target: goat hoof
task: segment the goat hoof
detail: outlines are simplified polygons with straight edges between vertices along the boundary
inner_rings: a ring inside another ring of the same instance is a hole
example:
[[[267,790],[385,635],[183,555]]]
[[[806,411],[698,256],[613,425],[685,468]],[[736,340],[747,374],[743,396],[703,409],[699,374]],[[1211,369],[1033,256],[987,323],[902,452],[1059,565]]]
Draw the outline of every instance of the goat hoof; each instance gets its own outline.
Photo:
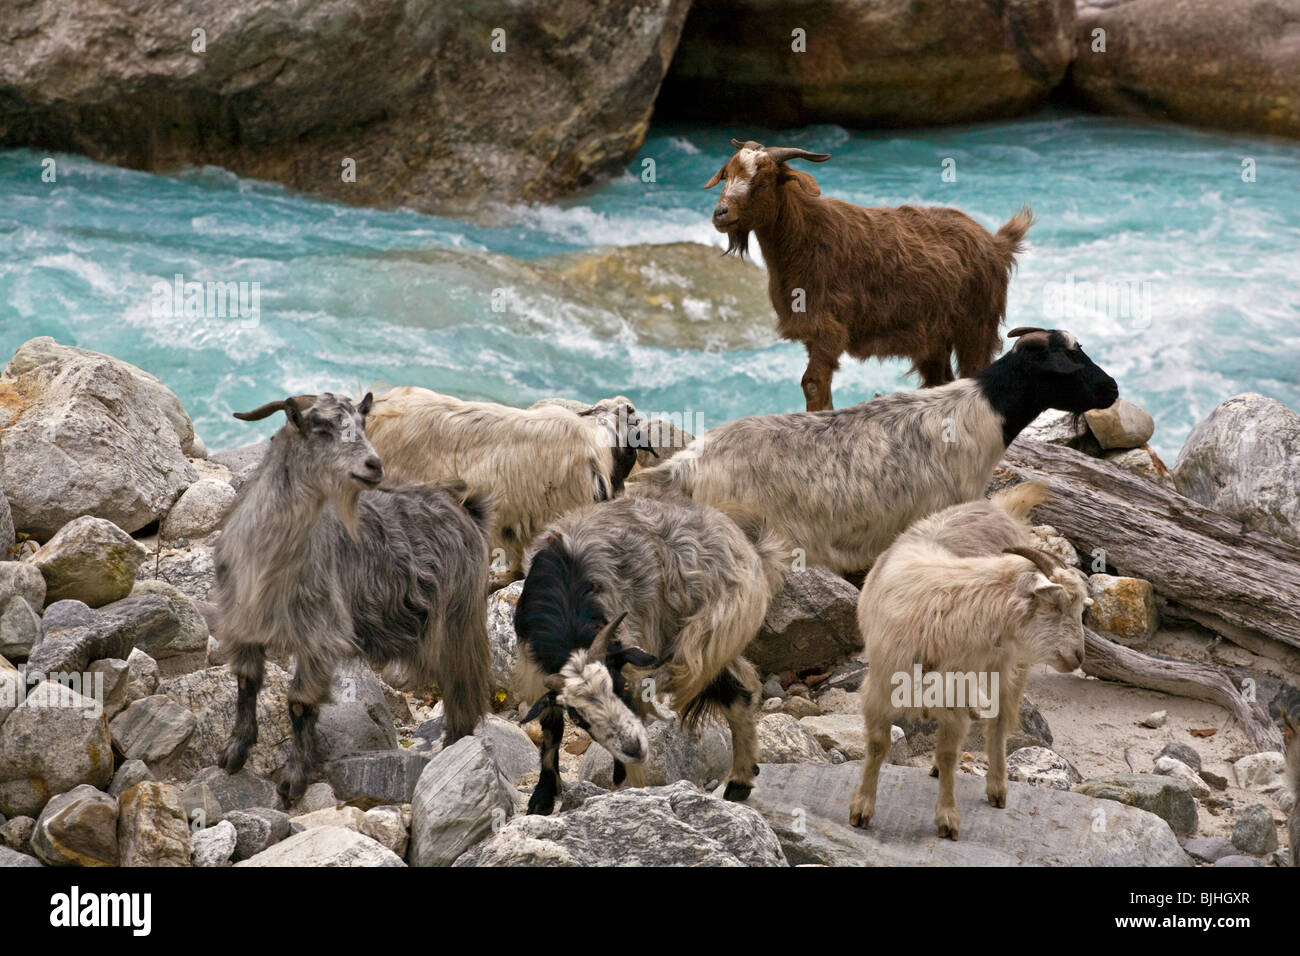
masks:
[[[869,829],[871,817],[871,813],[851,812],[850,817],[850,825],[856,828],[865,829]]]
[[[955,841],[958,840],[958,836],[960,821],[960,815],[956,810],[951,811],[940,811],[936,816],[936,823],[939,836],[949,838]]]
[[[555,794],[542,794],[535,790],[530,798],[527,810],[527,815],[549,815],[553,812],[555,800]]]
[[[856,793],[850,802],[850,825],[862,829],[867,829],[874,812],[874,796],[870,796]]]
[[[724,799],[728,801],[737,802],[741,802],[747,799],[750,795],[753,788],[752,784],[739,781],[729,781],[724,792]]]
[[[241,742],[229,740],[218,757],[218,766],[228,774],[236,774],[242,769],[246,761],[249,748]]]
[[[1002,809],[1006,807],[1006,795],[1003,791],[1002,793],[988,793],[988,801],[992,807]]]

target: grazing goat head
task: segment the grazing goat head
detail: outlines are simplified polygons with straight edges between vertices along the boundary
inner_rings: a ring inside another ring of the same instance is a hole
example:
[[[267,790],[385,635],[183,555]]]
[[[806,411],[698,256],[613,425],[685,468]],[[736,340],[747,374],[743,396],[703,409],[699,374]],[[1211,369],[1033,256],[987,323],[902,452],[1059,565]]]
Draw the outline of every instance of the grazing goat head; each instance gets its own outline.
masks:
[[[1011,352],[1034,377],[1038,387],[1049,400],[1047,407],[1077,413],[1111,406],[1119,396],[1116,381],[1088,357],[1072,334],[1067,331],[1021,327],[1009,331],[1008,337],[1018,339]]]
[[[609,494],[602,497],[598,495],[597,500],[605,500],[622,492],[626,480],[638,461],[638,450],[643,448],[656,458],[660,457],[650,442],[649,426],[632,405],[625,402],[615,404],[603,401],[577,414],[581,416],[592,416],[608,429],[610,445],[613,451],[614,467],[609,477]]]
[[[803,171],[789,168],[787,162],[792,159],[802,159],[822,163],[830,158],[829,154],[813,153],[798,147],[766,147],[753,141],[743,143],[733,138],[732,144],[738,151],[712,178],[703,188],[709,189],[725,179],[723,192],[713,212],[712,221],[717,230],[729,235],[729,251],[742,257],[747,253],[749,232],[774,225],[779,209],[778,190],[797,188],[812,197],[820,196],[820,189],[811,175]]]
[[[1024,569],[1016,581],[1017,593],[1029,603],[1029,624],[1026,632],[1039,657],[1061,672],[1071,672],[1083,663],[1085,642],[1082,618],[1084,611],[1095,603],[1088,595],[1086,581],[1080,572],[1066,566],[1053,556],[1036,548],[1012,547],[1003,552],[1026,558],[1034,567]]]
[[[629,764],[639,764],[645,760],[649,747],[645,726],[630,706],[630,690],[622,673],[623,664],[649,668],[659,662],[638,647],[624,647],[613,634],[626,616],[625,612],[601,629],[589,647],[574,650],[559,673],[547,675],[544,680],[548,695],[535,703],[523,723],[533,719],[551,702],[566,708],[572,720],[611,753],[614,759]]]
[[[371,407],[374,398],[369,392],[355,407],[349,399],[329,393],[317,395],[303,395],[272,402],[246,413],[235,413],[236,418],[246,421],[262,420],[279,411],[284,411],[289,422],[278,435],[278,439],[296,442],[293,457],[297,470],[312,489],[331,504],[353,540],[358,538],[358,501],[361,491],[378,486],[384,476],[381,461],[365,435],[365,418]]]

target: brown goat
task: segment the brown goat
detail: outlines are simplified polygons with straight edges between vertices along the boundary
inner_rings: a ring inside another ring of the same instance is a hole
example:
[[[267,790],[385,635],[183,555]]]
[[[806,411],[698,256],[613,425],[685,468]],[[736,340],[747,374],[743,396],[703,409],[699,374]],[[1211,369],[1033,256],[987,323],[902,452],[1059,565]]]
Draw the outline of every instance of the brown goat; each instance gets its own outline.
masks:
[[[769,298],[777,314],[779,335],[804,344],[810,357],[802,382],[808,411],[831,409],[831,380],[843,351],[863,360],[873,356],[910,358],[925,388],[953,381],[952,354],[963,378],[988,366],[1003,345],[997,328],[1005,316],[1007,282],[1033,215],[1026,206],[993,235],[958,209],[914,206],[864,208],[839,200],[820,198],[820,189],[810,173],[787,167],[791,158],[822,162],[831,157],[801,149],[731,141],[738,151],[704,187],[727,181],[712,218],[715,228],[729,235],[729,253],[745,256],[751,231],[756,235],[769,273]]]

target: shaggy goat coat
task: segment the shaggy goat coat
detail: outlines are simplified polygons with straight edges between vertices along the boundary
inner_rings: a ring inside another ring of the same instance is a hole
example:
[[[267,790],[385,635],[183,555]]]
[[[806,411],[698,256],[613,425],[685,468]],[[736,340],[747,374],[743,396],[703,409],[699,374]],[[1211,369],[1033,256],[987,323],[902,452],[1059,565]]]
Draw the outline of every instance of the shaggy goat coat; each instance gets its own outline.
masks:
[[[493,494],[496,508],[489,547],[503,554],[509,571],[518,570],[526,545],[549,523],[574,508],[615,497],[636,461],[635,449],[624,447],[613,422],[618,410],[595,407],[592,414],[580,414],[558,405],[521,409],[494,403],[465,401],[417,387],[402,386],[379,395],[367,421],[367,434],[383,462],[388,481],[398,484],[464,481],[473,492]]]
[[[782,565],[789,557],[781,542],[738,511],[728,513],[684,499],[623,498],[577,510],[556,522],[536,541],[527,558],[528,572],[514,619],[520,647],[515,688],[521,700],[536,701],[548,692],[543,682],[548,674],[577,672],[593,663],[584,657],[602,623],[626,611],[621,644],[634,647],[663,663],[665,678],[656,692],[671,695],[673,706],[689,725],[706,710],[719,709],[732,728],[735,759],[729,790],[747,794],[756,770],[757,754],[754,720],[761,690],[757,672],[742,655],[762,623],[770,598],[782,585]],[[593,737],[604,744],[598,724],[617,723],[599,718],[600,712],[618,706],[619,687],[582,694],[583,684],[571,680],[559,702],[591,724]]]
[[[889,727],[899,713],[940,720],[935,760],[941,786],[936,821],[940,834],[957,838],[960,818],[953,795],[954,764],[974,710],[988,717],[988,798],[995,807],[1006,806],[1005,738],[1018,724],[1021,697],[1032,665],[1042,660],[1068,672],[1082,663],[1084,642],[1081,616],[1089,601],[1084,575],[1031,548],[1027,516],[1031,508],[1047,498],[1043,486],[1022,483],[993,498],[952,507],[912,525],[878,559],[864,583],[857,611],[870,668],[861,695],[868,750],[861,784],[851,803],[851,823],[864,827],[873,815],[877,775],[890,744]],[[921,694],[921,675],[945,689],[945,696],[935,704]]]

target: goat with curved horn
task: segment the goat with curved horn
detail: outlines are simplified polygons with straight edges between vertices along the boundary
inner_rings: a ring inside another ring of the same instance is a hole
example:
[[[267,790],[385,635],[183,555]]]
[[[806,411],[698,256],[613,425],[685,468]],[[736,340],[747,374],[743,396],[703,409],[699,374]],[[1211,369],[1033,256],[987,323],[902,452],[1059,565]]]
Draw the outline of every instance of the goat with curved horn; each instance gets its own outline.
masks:
[[[244,421],[256,421],[264,419],[279,411],[284,411],[291,418],[308,410],[316,400],[316,395],[299,395],[268,403],[248,412],[234,412],[232,417]]]

